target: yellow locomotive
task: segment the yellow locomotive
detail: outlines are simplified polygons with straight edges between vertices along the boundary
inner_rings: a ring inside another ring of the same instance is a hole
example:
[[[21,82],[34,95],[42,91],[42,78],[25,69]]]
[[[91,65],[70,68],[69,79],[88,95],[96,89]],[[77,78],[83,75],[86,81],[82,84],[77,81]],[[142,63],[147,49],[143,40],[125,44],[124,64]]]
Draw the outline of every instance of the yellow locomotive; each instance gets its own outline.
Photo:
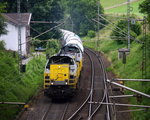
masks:
[[[46,64],[44,75],[44,94],[53,98],[66,98],[74,95],[74,93],[77,89],[79,84],[79,79],[82,68],[82,56],[83,52],[82,50],[77,43],[74,43],[74,40],[76,40],[72,37],[69,39],[73,38],[73,44],[69,42],[69,44],[65,44],[57,55],[53,56],[50,58],[48,60]]]

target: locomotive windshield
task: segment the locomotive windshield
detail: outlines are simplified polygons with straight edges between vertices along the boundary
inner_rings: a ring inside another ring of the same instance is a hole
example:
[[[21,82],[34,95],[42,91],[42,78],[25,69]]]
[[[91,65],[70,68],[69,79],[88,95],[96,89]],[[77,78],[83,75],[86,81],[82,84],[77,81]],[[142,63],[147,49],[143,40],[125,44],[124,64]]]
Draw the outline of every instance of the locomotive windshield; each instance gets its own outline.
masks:
[[[46,68],[50,68],[50,64],[67,64],[74,65],[74,63],[73,59],[67,56],[54,56],[50,58],[46,67]]]
[[[75,53],[79,53],[80,52],[78,48],[71,46],[64,46],[66,47],[62,48],[61,53],[63,53],[63,54],[68,52]]]

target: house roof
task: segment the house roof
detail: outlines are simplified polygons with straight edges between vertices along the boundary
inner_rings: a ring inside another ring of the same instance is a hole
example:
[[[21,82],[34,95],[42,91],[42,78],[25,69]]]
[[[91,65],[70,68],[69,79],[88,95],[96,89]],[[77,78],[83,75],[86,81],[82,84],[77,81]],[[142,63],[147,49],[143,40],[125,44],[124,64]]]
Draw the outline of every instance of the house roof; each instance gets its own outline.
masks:
[[[18,25],[19,21],[19,17],[18,13],[3,13],[2,15],[4,16],[7,21],[12,23],[16,25]],[[31,17],[31,13],[20,13],[21,19],[21,25],[29,25],[30,23]]]

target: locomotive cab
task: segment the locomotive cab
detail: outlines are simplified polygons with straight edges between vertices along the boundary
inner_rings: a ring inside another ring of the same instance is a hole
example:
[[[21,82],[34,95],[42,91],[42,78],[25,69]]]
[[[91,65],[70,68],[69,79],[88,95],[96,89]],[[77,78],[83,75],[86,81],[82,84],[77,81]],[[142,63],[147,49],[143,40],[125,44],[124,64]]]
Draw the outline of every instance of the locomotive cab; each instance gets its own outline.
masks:
[[[45,72],[44,77],[44,86],[45,90],[44,92],[45,94],[53,97],[53,96],[57,97],[56,96],[66,93],[71,92],[72,94],[72,91],[76,86],[78,78],[77,64],[76,63],[73,58],[72,58],[68,56],[52,56],[47,63]]]

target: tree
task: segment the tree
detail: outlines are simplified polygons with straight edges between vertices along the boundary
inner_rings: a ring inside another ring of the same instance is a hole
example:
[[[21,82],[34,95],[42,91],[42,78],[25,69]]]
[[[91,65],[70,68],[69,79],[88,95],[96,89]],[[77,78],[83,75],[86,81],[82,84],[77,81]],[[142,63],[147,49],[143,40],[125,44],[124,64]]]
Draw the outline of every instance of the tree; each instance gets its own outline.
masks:
[[[49,0],[45,2],[43,2],[39,5],[40,4],[34,4],[34,5],[30,11],[31,11],[32,15],[32,20],[35,21],[58,21],[62,19],[63,17],[63,11],[60,4],[60,0]],[[33,24],[30,26],[37,30],[39,32],[38,34],[54,27],[54,26],[58,24],[54,23],[52,24]],[[52,37],[53,35],[53,38],[57,38],[58,36],[58,34],[56,34],[56,30],[52,30],[52,31],[45,34],[38,38],[43,39],[48,39]],[[35,31],[32,31],[32,35],[34,36],[38,35],[37,34]]]
[[[96,27],[93,22],[92,19],[96,19],[97,17],[97,11],[98,7],[97,4],[97,0],[66,0],[67,9],[67,13],[71,15],[70,16],[73,22],[74,27],[74,31],[78,34],[83,35],[87,35],[87,32],[90,30],[94,30],[95,32]],[[101,5],[100,6],[100,14],[103,14],[104,11]],[[100,21],[103,22],[105,21]]]
[[[50,39],[50,40],[51,41],[47,42],[46,49],[46,55],[47,53],[50,57],[51,56],[59,51],[60,47],[60,44],[58,40],[54,39]]]
[[[22,13],[27,12],[33,13],[32,14],[32,21],[58,21],[62,19],[63,19],[63,10],[61,6],[61,0],[20,0],[20,5],[21,11]],[[37,24],[31,24],[31,28],[34,28],[32,29],[31,30],[31,36],[33,36],[33,37],[57,25],[56,23],[50,24],[39,24],[35,23]],[[17,0],[13,1],[14,0],[2,0],[2,2],[6,2],[7,3],[6,10],[9,13],[16,13],[17,11]],[[57,31],[55,30],[53,30],[39,37],[38,39],[42,39],[42,40],[51,38],[53,35],[53,38],[57,38],[59,36],[53,31]],[[52,34],[55,33],[55,35]]]
[[[117,27],[113,29],[112,33],[111,34],[111,38],[117,40],[118,45],[119,44],[121,44],[125,43],[125,39],[124,41],[125,37],[127,40],[127,35],[128,27],[127,29],[128,23],[129,22],[125,20],[121,20],[117,23]],[[131,24],[130,29],[130,35],[135,38],[139,35],[141,34],[141,26],[137,21],[136,24]],[[119,27],[122,31],[118,30]]]
[[[1,13],[6,11],[4,10],[5,8],[5,3],[0,3],[0,35],[5,34],[7,33],[6,28],[5,30],[6,26],[5,20],[1,14]]]
[[[150,0],[144,0],[139,6],[140,12],[146,14],[148,18],[148,19],[150,23]]]

